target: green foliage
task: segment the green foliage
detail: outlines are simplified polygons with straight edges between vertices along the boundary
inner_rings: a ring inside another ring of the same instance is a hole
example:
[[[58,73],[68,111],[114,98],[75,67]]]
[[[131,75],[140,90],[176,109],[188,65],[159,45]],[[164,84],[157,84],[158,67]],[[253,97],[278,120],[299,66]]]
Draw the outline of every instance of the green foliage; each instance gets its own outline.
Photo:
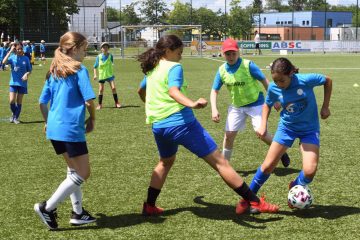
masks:
[[[119,10],[116,9],[112,7],[107,7],[107,21],[112,22],[119,22],[120,16]]]
[[[246,39],[250,33],[252,28],[250,11],[246,10],[248,9],[243,9],[240,5],[240,0],[234,0],[230,2],[229,27],[229,31],[230,35],[236,38],[239,38]]]
[[[173,7],[173,8],[172,12],[171,10],[168,16],[168,21],[170,24],[177,25],[184,25],[191,24],[192,20],[192,12],[191,5],[188,3],[183,4],[180,0],[175,1],[177,2],[172,3]]]
[[[307,0],[289,0],[288,3],[290,7],[293,11],[303,11],[305,8]]]
[[[141,0],[141,6],[139,9],[142,15],[144,16],[143,21],[146,24],[158,24],[162,22],[166,22],[167,18],[167,14],[169,10],[167,7],[166,3],[162,0]]]

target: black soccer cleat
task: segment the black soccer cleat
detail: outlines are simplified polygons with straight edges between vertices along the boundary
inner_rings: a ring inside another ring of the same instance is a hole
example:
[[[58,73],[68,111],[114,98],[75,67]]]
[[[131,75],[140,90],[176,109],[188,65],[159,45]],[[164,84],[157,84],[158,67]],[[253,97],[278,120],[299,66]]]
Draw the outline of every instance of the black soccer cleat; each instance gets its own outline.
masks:
[[[72,210],[70,222],[69,223],[74,226],[78,226],[95,222],[96,220],[96,218],[94,217],[83,208],[83,210],[81,214],[78,214],[73,211]]]
[[[45,202],[35,204],[34,207],[35,212],[37,213],[45,225],[51,230],[57,229],[58,227],[57,221],[56,220],[57,216],[56,209],[55,209],[51,211],[46,211],[45,206],[46,208],[46,201],[43,201]]]

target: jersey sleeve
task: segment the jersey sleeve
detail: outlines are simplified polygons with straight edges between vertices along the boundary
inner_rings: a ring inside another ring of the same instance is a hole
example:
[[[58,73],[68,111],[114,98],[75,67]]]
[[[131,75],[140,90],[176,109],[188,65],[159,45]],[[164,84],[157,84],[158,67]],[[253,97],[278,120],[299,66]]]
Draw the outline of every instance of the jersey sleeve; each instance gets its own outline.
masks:
[[[266,78],[264,74],[261,70],[254,62],[250,61],[250,67],[249,65],[250,71],[251,76],[260,81],[262,81],[266,79]]]
[[[169,78],[168,85],[169,88],[174,87],[178,87],[179,89],[182,87],[183,83],[183,69],[181,65],[179,64],[180,65],[175,65],[175,66],[171,68],[168,74],[168,80]]]
[[[216,74],[213,82],[212,89],[218,91],[220,90],[223,84],[223,82],[222,82],[219,70],[218,70]]]
[[[144,89],[146,89],[146,83],[147,79],[145,75],[144,78],[141,82],[139,88]]]
[[[77,72],[78,78],[78,85],[80,92],[83,97],[84,101],[90,100],[91,99],[95,99],[96,97],[91,85],[88,71],[87,70],[85,67],[83,67]]]
[[[95,62],[94,67],[93,65],[94,68],[98,68],[99,64],[99,56],[97,56]]]
[[[325,75],[321,74],[311,73],[309,74],[304,74],[302,75],[305,83],[306,83],[306,85],[313,87],[317,86],[324,85],[326,81],[326,79]]]
[[[42,90],[41,94],[39,98],[39,103],[42,104],[48,104],[49,100],[50,102],[51,96],[50,85],[50,81],[48,78],[45,82],[45,83]]]
[[[270,83],[268,88],[267,93],[265,100],[265,103],[270,107],[271,107],[275,104],[274,103],[278,101],[276,98],[276,97],[272,90],[273,90],[274,86],[274,82]]]

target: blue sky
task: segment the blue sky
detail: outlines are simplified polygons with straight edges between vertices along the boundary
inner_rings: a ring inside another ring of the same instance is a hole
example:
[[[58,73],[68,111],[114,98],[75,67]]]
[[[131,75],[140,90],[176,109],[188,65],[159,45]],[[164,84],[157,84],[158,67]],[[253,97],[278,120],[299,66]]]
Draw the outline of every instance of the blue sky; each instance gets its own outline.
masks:
[[[225,1],[226,1],[227,5],[227,9],[229,9],[229,4],[231,0],[192,0],[193,8],[206,7],[213,10],[223,9],[222,10],[226,9],[225,8]],[[121,5],[124,6],[136,1],[137,0],[107,0],[107,5],[115,8],[119,9],[120,5],[120,1],[121,1]],[[347,5],[356,4],[356,0],[327,0],[328,3],[332,5]],[[244,6],[251,4],[254,0],[241,0],[241,5]],[[171,3],[175,2],[177,0],[164,0],[171,9]],[[187,2],[191,3],[191,0],[179,0],[184,3]],[[282,4],[288,3],[286,2],[288,1],[284,0]],[[263,4],[265,1],[263,0]]]

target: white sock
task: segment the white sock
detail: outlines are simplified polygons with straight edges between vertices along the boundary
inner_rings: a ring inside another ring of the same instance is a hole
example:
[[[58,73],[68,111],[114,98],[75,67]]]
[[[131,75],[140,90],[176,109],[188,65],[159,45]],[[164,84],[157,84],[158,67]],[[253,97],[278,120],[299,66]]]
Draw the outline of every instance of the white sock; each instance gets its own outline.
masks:
[[[77,214],[81,214],[82,212],[82,194],[81,187],[74,191],[71,195],[70,193],[70,197],[72,205],[73,211]],[[67,175],[69,176],[70,175],[76,170],[68,167]]]
[[[232,154],[232,149],[228,149],[224,148],[222,152],[226,160],[227,159],[229,162]]]
[[[79,176],[76,172],[72,172],[59,186],[55,192],[46,203],[46,211],[50,211],[56,208],[59,203],[60,203],[66,198],[79,189],[84,180],[84,179]]]

